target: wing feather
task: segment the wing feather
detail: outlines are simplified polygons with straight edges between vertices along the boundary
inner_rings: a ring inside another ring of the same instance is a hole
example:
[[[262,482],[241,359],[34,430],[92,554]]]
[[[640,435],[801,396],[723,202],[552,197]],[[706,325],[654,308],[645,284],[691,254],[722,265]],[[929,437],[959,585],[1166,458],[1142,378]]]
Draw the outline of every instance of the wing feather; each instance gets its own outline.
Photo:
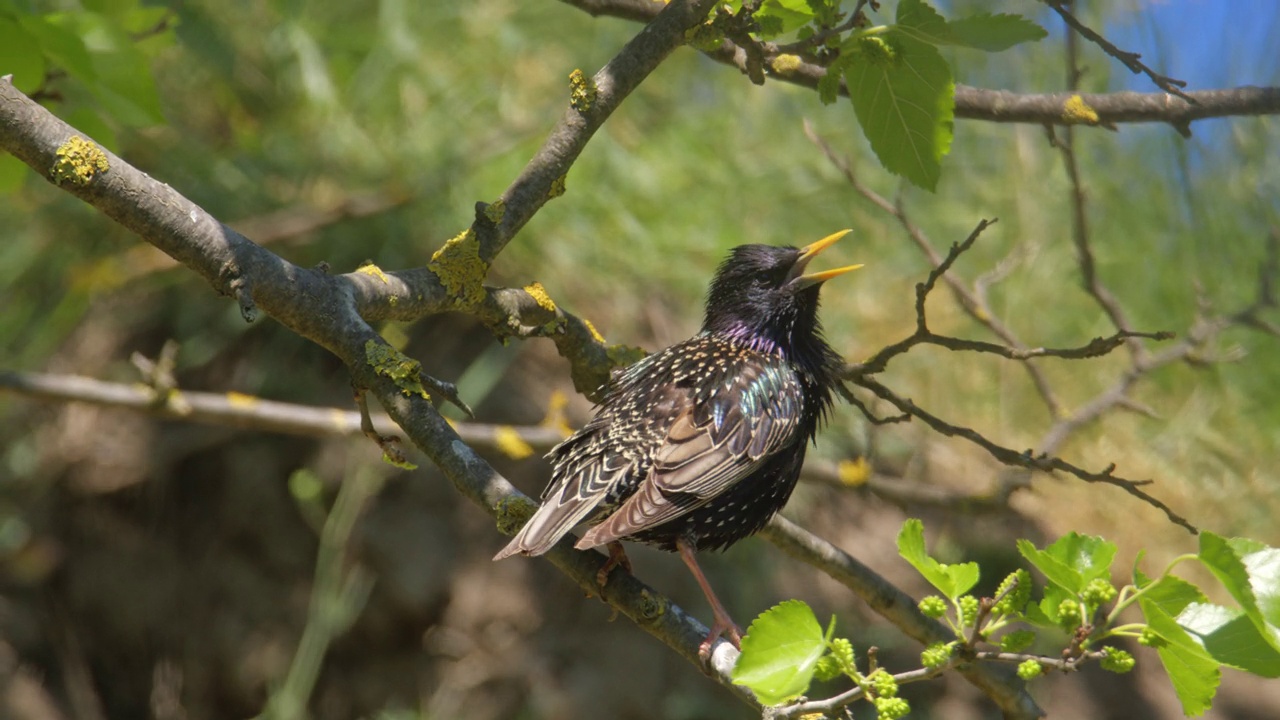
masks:
[[[580,548],[596,547],[666,523],[703,506],[755,471],[771,454],[796,441],[799,424],[799,384],[795,376],[777,371],[766,377],[769,367],[759,373],[738,371],[735,383],[701,403],[692,402],[677,416],[654,455],[654,465],[635,493],[605,520],[588,531],[576,545]]]

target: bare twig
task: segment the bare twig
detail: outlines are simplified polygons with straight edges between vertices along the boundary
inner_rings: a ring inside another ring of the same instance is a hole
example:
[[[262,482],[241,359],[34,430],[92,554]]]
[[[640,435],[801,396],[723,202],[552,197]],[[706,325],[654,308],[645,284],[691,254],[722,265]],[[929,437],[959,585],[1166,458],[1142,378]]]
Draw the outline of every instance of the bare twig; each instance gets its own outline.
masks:
[[[1081,23],[1074,15],[1067,6],[1071,4],[1070,0],[1065,2],[1061,0],[1041,0],[1061,16],[1064,21],[1077,33],[1095,44],[1106,53],[1120,61],[1135,74],[1145,74],[1159,87],[1166,92],[1193,103],[1194,99],[1182,90],[1188,83],[1158,73],[1140,61],[1141,54],[1122,50],[1095,31]]]
[[[1101,483],[1116,486],[1163,512],[1169,520],[1193,533],[1199,533],[1197,528],[1163,502],[1140,488],[1152,480],[1130,480],[1114,475],[1115,465],[1110,465],[1101,471],[1090,471],[1051,455],[1034,453],[1029,450],[1021,452],[996,444],[974,429],[949,423],[921,408],[909,399],[900,397],[887,387],[867,376],[858,376],[850,380],[856,384],[867,389],[896,407],[901,411],[921,420],[934,430],[946,436],[963,438],[984,449],[994,458],[1004,464],[1045,472],[1054,471],[1065,472],[1087,482]]]
[[[945,260],[936,250],[921,228],[914,223],[901,205],[891,202],[862,183],[856,176],[848,159],[837,154],[825,140],[818,135],[806,120],[804,126],[806,135],[844,176],[853,189],[873,204],[896,219],[916,246],[935,269]],[[940,274],[941,278],[947,285],[963,311],[974,320],[985,327],[1012,351],[1025,351],[1027,347],[987,304],[985,297],[971,290],[952,274]],[[1027,362],[1022,365],[1052,417],[1059,417],[1062,413],[1061,405],[1043,372],[1034,362]]]

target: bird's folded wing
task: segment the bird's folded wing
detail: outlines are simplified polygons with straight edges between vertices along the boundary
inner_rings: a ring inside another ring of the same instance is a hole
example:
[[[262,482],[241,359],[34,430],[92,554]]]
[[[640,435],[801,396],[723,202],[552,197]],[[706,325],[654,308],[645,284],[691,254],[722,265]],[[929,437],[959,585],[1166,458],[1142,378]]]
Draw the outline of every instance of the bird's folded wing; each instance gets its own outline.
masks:
[[[653,467],[638,489],[609,518],[586,533],[578,543],[578,547],[595,547],[668,522],[710,502],[757,469],[769,455],[794,442],[799,422],[800,406],[798,394],[789,386],[766,385],[757,393],[737,396],[742,400],[723,406],[714,405],[690,406],[677,416],[655,454]]]

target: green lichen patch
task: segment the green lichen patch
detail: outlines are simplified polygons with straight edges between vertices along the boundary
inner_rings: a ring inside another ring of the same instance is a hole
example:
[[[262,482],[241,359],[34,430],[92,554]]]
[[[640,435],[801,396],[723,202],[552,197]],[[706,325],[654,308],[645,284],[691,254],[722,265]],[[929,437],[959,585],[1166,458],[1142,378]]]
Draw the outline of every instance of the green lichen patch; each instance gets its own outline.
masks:
[[[386,344],[373,340],[368,340],[365,345],[366,360],[378,375],[390,378],[405,396],[419,396],[425,399],[430,398],[421,381],[421,364]]]
[[[496,225],[501,223],[505,214],[505,200],[499,199],[493,203],[486,206],[483,212],[486,218],[492,223]]]
[[[464,309],[472,308],[483,300],[485,294],[482,284],[490,266],[480,258],[480,247],[478,238],[470,228],[448,241],[434,253],[427,269],[437,276],[459,308]]]
[[[562,196],[566,190],[566,182],[567,174],[560,176],[553,181],[548,192],[548,199],[553,199]]]
[[[86,186],[99,174],[108,170],[109,166],[106,154],[94,143],[77,135],[72,137],[56,150],[57,159],[50,171],[53,181],[60,185],[66,182],[79,186]]]
[[[719,49],[725,38],[723,28],[713,20],[709,20],[685,31],[684,39],[687,44],[695,49],[706,52],[712,52]]]
[[[661,596],[656,595],[646,588],[641,593],[639,600],[639,609],[641,617],[647,620],[652,621],[657,619],[663,616],[667,610],[668,600]]]
[[[569,76],[571,90],[570,101],[572,107],[581,113],[586,113],[592,109],[598,97],[598,88],[593,79],[585,75],[581,69],[574,69]]]
[[[513,535],[518,532],[536,511],[538,506],[529,498],[521,496],[508,496],[499,501],[494,508],[498,530],[505,535]]]
[[[632,365],[647,356],[647,352],[641,348],[622,344],[616,344],[607,348],[607,357],[612,367],[624,367]]]

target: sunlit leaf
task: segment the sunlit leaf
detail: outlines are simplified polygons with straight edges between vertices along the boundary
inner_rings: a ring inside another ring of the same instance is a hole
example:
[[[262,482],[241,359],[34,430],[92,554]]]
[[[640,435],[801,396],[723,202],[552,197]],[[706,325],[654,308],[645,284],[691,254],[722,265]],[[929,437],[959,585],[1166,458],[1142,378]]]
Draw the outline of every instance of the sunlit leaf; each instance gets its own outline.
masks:
[[[884,167],[925,189],[934,190],[940,177],[942,158],[950,149],[954,108],[954,86],[949,65],[932,45],[892,29],[877,35],[856,36],[842,44],[842,53],[849,60],[844,69],[844,77],[856,115],[873,150]]]
[[[1184,711],[1189,716],[1198,716],[1209,708],[1221,679],[1220,664],[1171,617],[1155,604],[1138,600],[1150,630],[1163,640],[1157,652],[1167,672]]]
[[[977,563],[943,564],[929,556],[925,547],[922,521],[912,518],[905,522],[898,537],[898,546],[899,554],[944,595],[953,599],[965,593],[973,587],[979,579],[980,571]]]
[[[742,651],[732,672],[733,682],[751,689],[762,703],[772,705],[797,697],[807,690],[818,661],[826,651],[826,642],[823,631],[810,607],[800,600],[787,600],[763,613],[753,621],[742,641]]]

